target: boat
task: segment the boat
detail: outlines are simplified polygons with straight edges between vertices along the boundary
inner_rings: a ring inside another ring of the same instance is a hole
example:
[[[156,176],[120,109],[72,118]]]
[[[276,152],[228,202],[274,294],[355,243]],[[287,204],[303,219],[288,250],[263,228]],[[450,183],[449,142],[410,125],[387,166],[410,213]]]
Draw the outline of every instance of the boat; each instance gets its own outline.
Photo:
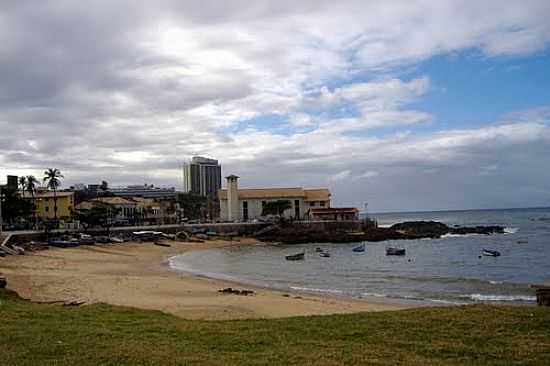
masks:
[[[48,241],[48,245],[51,246],[55,247],[64,248],[74,247],[79,245],[78,242],[69,241],[61,239],[51,239]]]
[[[116,243],[123,243],[124,241],[125,240],[119,237],[111,236],[113,237],[110,237],[111,242]]]
[[[285,259],[291,261],[304,260],[305,256],[305,252],[301,252],[293,255],[289,255],[285,256]]]
[[[326,257],[326,258],[330,257],[330,253],[326,252],[320,252],[319,255],[321,257]]]
[[[386,255],[389,255],[402,256],[406,254],[406,249],[402,248],[400,248],[390,247],[386,249]]]
[[[365,252],[365,244],[363,244],[353,248],[352,251],[355,252]]]
[[[315,251],[319,253],[323,252],[323,249],[320,247],[318,247],[314,250],[317,250]]]
[[[490,256],[497,257],[501,255],[502,254],[498,251],[494,250],[483,249],[483,255],[486,256]]]

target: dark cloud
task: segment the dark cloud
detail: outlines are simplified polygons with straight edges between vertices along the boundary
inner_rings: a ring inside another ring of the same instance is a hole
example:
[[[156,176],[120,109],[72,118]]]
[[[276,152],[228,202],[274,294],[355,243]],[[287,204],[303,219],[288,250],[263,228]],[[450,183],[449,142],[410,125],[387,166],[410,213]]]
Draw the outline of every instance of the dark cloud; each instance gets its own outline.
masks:
[[[435,7],[426,3],[349,1],[341,4],[330,1],[155,1],[97,1],[92,4],[48,0],[3,2],[0,9],[0,173],[33,174],[39,176],[46,167],[58,167],[65,173],[67,183],[96,182],[105,179],[115,184],[148,183],[180,186],[180,162],[196,153],[220,158],[226,172],[241,174],[243,186],[276,185],[331,186],[336,203],[359,205],[365,200],[382,209],[466,207],[533,204],[549,199],[547,188],[550,178],[541,168],[550,152],[547,108],[504,117],[501,125],[465,131],[443,131],[420,136],[370,137],[368,130],[381,126],[423,123],[434,117],[424,111],[410,110],[409,103],[422,98],[429,89],[429,75],[412,80],[401,80],[391,66],[415,63],[441,53],[475,47],[488,56],[527,54],[544,48],[548,42],[547,1],[518,4],[487,1],[482,4],[445,3]],[[271,128],[264,125],[266,117],[278,114],[283,122],[317,107],[323,118],[307,117],[305,127],[283,123]],[[374,83],[354,83],[350,76],[356,73],[371,74],[384,70]],[[326,117],[349,104],[357,113],[343,121]],[[334,80],[348,84],[331,91],[323,86]],[[251,129],[237,130],[240,121],[250,121]]]

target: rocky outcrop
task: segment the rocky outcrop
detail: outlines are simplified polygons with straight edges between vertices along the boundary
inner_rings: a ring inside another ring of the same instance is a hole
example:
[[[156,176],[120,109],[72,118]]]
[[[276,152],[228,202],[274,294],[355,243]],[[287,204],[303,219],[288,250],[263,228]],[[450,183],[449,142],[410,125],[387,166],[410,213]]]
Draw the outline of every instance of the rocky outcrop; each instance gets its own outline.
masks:
[[[425,237],[436,238],[449,233],[450,229],[448,226],[440,222],[432,221],[413,221],[411,222],[406,222],[400,223],[393,225],[390,229],[409,235],[419,236],[425,238]]]
[[[291,224],[283,225],[266,232],[264,232],[256,236],[260,240],[268,242],[279,242],[287,244],[318,243],[343,243],[365,241],[378,242],[376,241],[407,239],[438,238],[446,234],[484,234],[503,233],[505,228],[498,226],[454,227],[450,227],[442,223],[433,221],[416,221],[396,224],[389,228],[372,228],[362,232],[351,232],[344,230],[320,230],[297,224]]]
[[[464,235],[469,234],[484,234],[486,235],[498,233],[504,233],[504,227],[498,226],[486,226],[464,227],[450,227],[440,222],[432,221],[412,221],[410,222],[399,223],[392,226],[391,229],[401,232],[408,235],[414,235],[422,237],[438,238],[446,234]]]

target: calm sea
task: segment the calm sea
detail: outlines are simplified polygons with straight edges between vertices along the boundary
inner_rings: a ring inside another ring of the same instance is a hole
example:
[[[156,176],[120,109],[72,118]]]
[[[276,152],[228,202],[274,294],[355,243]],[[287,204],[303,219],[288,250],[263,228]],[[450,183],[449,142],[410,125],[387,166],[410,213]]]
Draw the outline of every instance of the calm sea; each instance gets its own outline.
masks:
[[[171,258],[170,265],[175,270],[191,272],[205,276],[278,289],[290,289],[358,298],[388,298],[444,304],[486,302],[522,303],[527,304],[535,302],[534,292],[528,284],[550,282],[550,208],[531,209],[486,210],[373,214],[369,216],[377,219],[380,227],[399,222],[418,220],[435,220],[451,225],[500,225],[506,227],[506,234],[489,235],[449,236],[438,239],[388,241],[376,243],[366,243],[366,252],[354,253],[351,249],[358,244],[263,245],[196,251]],[[385,256],[385,249],[390,246],[406,248],[407,255],[403,257]],[[305,251],[305,261],[287,262],[283,256]],[[498,250],[503,254],[499,257],[480,257],[483,248]],[[316,247],[321,247],[332,254],[330,258],[321,258],[315,251]]]

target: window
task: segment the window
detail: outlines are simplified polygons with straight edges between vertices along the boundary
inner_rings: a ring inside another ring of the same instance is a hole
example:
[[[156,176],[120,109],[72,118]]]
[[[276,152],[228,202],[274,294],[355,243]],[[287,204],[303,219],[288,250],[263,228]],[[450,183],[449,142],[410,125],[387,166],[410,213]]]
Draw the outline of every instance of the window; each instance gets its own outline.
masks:
[[[45,206],[45,212],[49,212],[49,206]]]
[[[310,201],[310,206],[313,207],[315,207],[315,203],[313,200],[311,203]]]
[[[320,206],[323,207],[325,206],[325,201],[320,201]]]
[[[242,206],[243,204],[243,221],[248,221],[248,203],[247,201],[243,201]]]

